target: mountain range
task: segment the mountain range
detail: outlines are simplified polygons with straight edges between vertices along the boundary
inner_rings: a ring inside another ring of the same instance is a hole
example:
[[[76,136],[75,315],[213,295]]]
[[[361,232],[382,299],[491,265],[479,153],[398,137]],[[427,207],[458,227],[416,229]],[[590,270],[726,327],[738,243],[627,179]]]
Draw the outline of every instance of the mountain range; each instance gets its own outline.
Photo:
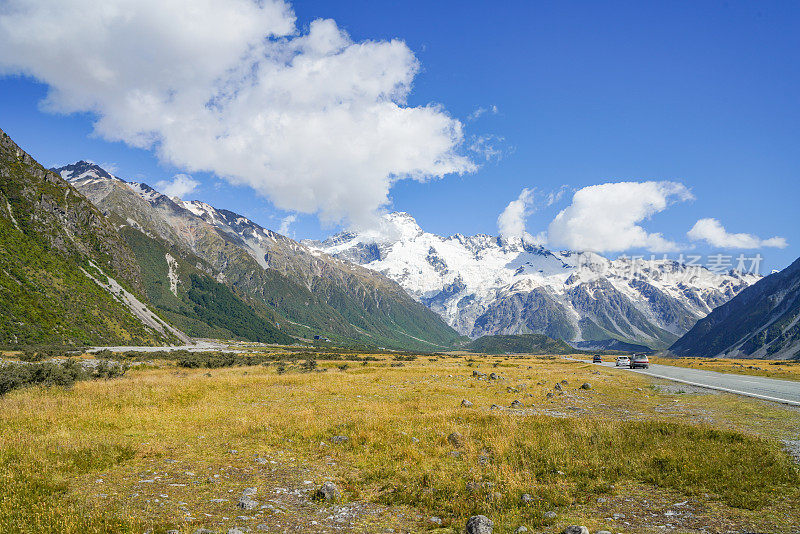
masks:
[[[519,238],[510,239],[487,235],[464,236],[460,234],[444,237],[423,231],[410,214],[397,212],[385,215],[381,235],[345,231],[320,242],[305,241],[307,245],[335,257],[363,265],[396,281],[410,294],[440,315],[461,334],[474,339],[485,335],[539,333],[586,348],[622,349],[636,345],[659,349],[666,348],[691,329],[695,322],[758,280],[759,276],[733,271],[715,273],[701,266],[691,266],[669,259],[642,259],[620,258],[613,261],[592,252],[553,251]]]
[[[299,242],[264,228],[244,216],[200,202],[171,198],[142,183],[125,180],[86,160],[47,170],[0,131],[0,345],[183,344],[194,338],[231,338],[283,344],[329,339],[337,343],[414,350],[481,349],[504,352],[519,350],[571,351],[563,342],[584,350],[639,350],[668,348],[676,356],[800,358],[800,260],[782,272],[765,277],[733,271],[718,272],[668,259],[618,258],[613,261],[593,252],[551,251],[526,239],[481,235],[444,237],[424,231],[406,212],[384,215],[380,232],[342,232],[323,241]]]
[[[800,258],[785,269],[766,277],[744,290],[728,302],[715,309],[706,317],[697,322],[689,332],[670,347],[670,352],[677,356],[732,357],[779,359],[800,359]]]
[[[396,283],[380,273],[330,256],[263,227],[238,214],[197,201],[185,201],[165,196],[144,183],[126,181],[89,162],[81,161],[74,164],[52,169],[115,222],[120,233],[152,274],[147,290],[149,299],[173,321],[196,336],[208,328],[195,329],[197,317],[188,317],[185,308],[200,317],[208,307],[188,304],[196,288],[212,285],[208,278],[226,288],[268,323],[280,329],[281,335],[306,340],[321,336],[337,342],[353,342],[375,346],[424,350],[438,350],[449,347],[459,336],[440,317],[412,298]],[[219,310],[216,326],[226,314]]]

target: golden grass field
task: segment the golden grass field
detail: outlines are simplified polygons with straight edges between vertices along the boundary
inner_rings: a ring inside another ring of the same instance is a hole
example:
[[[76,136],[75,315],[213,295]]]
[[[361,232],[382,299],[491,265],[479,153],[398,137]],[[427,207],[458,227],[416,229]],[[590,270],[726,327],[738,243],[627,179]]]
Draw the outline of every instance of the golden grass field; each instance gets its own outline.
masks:
[[[586,363],[543,357],[422,356],[401,365],[386,354],[377,362],[319,362],[319,371],[305,372],[289,363],[279,375],[276,364],[218,369],[181,369],[163,361],[133,369],[120,379],[80,382],[71,388],[27,388],[0,397],[0,532],[67,533],[196,531],[200,526],[219,532],[262,525],[275,532],[461,532],[468,516],[482,512],[494,521],[496,533],[510,533],[523,524],[532,532],[559,532],[572,523],[626,533],[685,532],[800,532],[800,467],[782,447],[780,439],[800,439],[800,411],[742,397],[685,390],[640,376]],[[337,504],[316,502],[308,497],[326,479],[335,482],[343,492]],[[247,512],[236,508],[237,498],[246,487],[259,488],[254,498],[267,507]],[[504,380],[478,380],[472,370],[502,375]],[[446,436],[458,431],[462,443],[456,448]],[[515,399],[524,405],[518,409],[508,408]],[[566,379],[559,394],[553,386]],[[463,398],[474,406],[460,407]],[[348,438],[337,444],[333,436]]]
[[[800,380],[800,360],[763,360],[716,358],[671,358],[649,357],[651,363],[707,370],[720,372],[758,376],[788,380]]]

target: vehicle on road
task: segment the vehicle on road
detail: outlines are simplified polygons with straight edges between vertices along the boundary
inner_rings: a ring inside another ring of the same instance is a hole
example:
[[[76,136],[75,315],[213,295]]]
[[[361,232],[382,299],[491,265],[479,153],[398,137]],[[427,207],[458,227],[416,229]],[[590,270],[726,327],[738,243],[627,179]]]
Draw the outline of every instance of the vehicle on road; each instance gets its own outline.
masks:
[[[602,357],[598,354],[597,354],[593,356],[592,364],[593,363],[602,363]]]
[[[618,356],[616,359],[616,366],[619,367],[629,367],[630,365],[630,358],[627,356]]]
[[[643,354],[639,355],[634,354],[630,359],[630,365],[629,365],[631,369],[642,368],[646,369],[649,368],[649,360],[647,356]]]

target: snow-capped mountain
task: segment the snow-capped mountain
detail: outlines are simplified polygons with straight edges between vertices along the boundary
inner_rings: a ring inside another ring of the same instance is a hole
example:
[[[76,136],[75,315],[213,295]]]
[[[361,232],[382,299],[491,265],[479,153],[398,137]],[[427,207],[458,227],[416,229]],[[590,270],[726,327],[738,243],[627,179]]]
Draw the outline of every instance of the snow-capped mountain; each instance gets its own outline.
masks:
[[[695,322],[757,280],[759,276],[730,271],[718,274],[699,266],[688,266],[669,259],[646,260],[621,258],[613,261],[592,252],[554,252],[519,239],[507,239],[486,235],[444,237],[423,231],[412,217],[405,213],[391,213],[384,217],[384,234],[392,237],[377,238],[352,232],[338,234],[321,242],[305,242],[333,256],[355,262],[382,273],[396,281],[414,297],[438,313],[459,332],[474,338],[489,334],[539,333],[573,342],[615,339],[659,348],[667,346],[689,330]]]
[[[117,215],[121,224],[136,229],[208,264],[214,277],[248,300],[265,309],[281,325],[281,329],[301,338],[319,335],[338,340],[358,342],[387,347],[433,349],[449,348],[460,336],[434,313],[407,294],[400,285],[378,272],[331,256],[259,225],[244,216],[200,202],[171,198],[142,183],[125,181],[88,162],[83,161],[54,170],[105,213]]]

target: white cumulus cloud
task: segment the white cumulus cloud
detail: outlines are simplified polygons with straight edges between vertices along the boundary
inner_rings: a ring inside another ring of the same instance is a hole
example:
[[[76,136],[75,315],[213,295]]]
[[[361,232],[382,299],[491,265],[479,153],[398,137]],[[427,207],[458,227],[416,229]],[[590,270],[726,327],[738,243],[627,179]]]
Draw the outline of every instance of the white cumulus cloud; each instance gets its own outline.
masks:
[[[275,0],[5,0],[0,7],[0,73],[29,75],[49,85],[44,109],[59,113],[88,112],[96,114],[95,133],[106,139],[156,151],[162,160],[190,172],[210,171],[232,183],[248,185],[271,200],[281,210],[318,214],[322,220],[367,225],[375,221],[374,214],[389,203],[389,190],[400,179],[424,180],[475,171],[475,164],[463,154],[463,126],[438,105],[408,106],[405,102],[420,66],[408,46],[400,40],[355,42],[332,20],[315,20],[305,32],[298,31],[290,4]]]
[[[745,233],[729,233],[720,222],[720,221],[714,218],[704,218],[697,221],[693,227],[686,233],[692,240],[704,241],[713,246],[724,248],[751,249],[765,247],[785,248],[788,244],[785,238],[778,236],[766,239],[762,239],[754,235]]]
[[[534,194],[534,189],[525,188],[521,192],[518,198],[510,202],[499,216],[497,220],[498,228],[501,236],[507,238],[519,238],[528,237],[526,230],[526,222],[527,218],[533,210]]]
[[[182,199],[186,196],[194,192],[200,184],[190,176],[185,174],[177,174],[170,180],[161,180],[156,183],[156,188],[169,197],[177,197]]]
[[[616,252],[636,248],[643,248],[655,252],[668,252],[679,250],[677,244],[663,237],[662,233],[649,233],[639,224],[667,208],[672,202],[689,200],[694,197],[683,184],[666,181],[650,181],[646,182],[626,182],[608,183],[585,187],[575,192],[571,204],[557,215],[548,227],[548,243],[553,246],[559,246],[573,250],[603,252]]]

